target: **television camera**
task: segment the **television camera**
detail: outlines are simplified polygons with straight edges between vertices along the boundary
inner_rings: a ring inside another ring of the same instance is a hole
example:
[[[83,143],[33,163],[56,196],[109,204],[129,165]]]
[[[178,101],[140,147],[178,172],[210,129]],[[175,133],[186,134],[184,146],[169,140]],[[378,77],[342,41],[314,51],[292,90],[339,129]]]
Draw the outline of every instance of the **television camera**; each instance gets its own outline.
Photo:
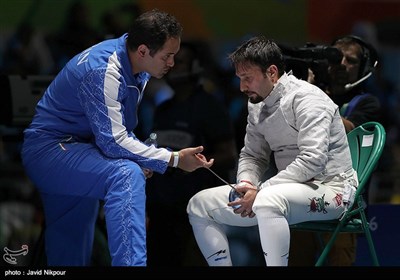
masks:
[[[285,60],[286,68],[286,72],[291,71],[297,78],[308,81],[309,71],[310,69],[314,75],[314,84],[324,90],[328,86],[329,82],[328,69],[329,65],[337,65],[341,63],[343,56],[342,52],[338,49],[332,46],[318,45],[312,43],[308,43],[303,47],[289,47],[285,45],[279,45],[282,50]]]

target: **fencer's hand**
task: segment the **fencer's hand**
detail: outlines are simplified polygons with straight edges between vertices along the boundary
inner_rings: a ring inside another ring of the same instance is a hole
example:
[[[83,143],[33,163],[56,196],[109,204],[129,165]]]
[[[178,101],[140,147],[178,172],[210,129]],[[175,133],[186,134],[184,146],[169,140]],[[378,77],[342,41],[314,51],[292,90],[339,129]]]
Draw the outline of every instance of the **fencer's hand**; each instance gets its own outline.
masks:
[[[239,214],[243,217],[247,217],[252,218],[256,215],[255,214],[252,210],[252,207],[258,191],[256,187],[248,183],[244,182],[241,182],[235,186],[236,191],[242,194],[241,198],[234,201],[228,203],[228,206],[234,206],[238,205],[242,206],[234,210],[234,213]]]
[[[146,179],[148,179],[152,177],[153,175],[153,171],[147,168],[142,168],[142,170],[144,174]]]
[[[205,156],[200,153],[204,150],[203,146],[197,146],[199,147],[191,148],[186,148],[179,151],[179,158],[178,167],[183,170],[186,171],[191,172],[199,168],[203,167],[208,168],[212,166],[214,162],[214,159],[207,160]]]

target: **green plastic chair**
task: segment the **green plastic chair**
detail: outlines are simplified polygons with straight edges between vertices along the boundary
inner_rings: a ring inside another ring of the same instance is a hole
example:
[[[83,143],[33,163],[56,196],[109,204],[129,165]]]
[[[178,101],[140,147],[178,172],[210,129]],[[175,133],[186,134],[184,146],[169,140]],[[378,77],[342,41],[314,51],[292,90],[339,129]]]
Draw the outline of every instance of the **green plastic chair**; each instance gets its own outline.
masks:
[[[348,140],[352,158],[353,168],[358,172],[359,185],[355,194],[355,199],[352,208],[345,212],[341,219],[322,221],[311,221],[290,225],[291,229],[295,230],[312,231],[318,233],[319,235],[323,232],[331,232],[331,236],[325,246],[320,235],[321,244],[323,249],[317,260],[315,266],[322,266],[325,262],[330,251],[339,233],[347,232],[348,233],[363,233],[366,238],[372,259],[373,265],[379,266],[378,258],[375,249],[365,212],[366,204],[363,198],[363,193],[365,192],[366,184],[369,178],[377,165],[383,151],[386,139],[386,133],[384,128],[379,122],[367,122],[357,127],[348,133]]]

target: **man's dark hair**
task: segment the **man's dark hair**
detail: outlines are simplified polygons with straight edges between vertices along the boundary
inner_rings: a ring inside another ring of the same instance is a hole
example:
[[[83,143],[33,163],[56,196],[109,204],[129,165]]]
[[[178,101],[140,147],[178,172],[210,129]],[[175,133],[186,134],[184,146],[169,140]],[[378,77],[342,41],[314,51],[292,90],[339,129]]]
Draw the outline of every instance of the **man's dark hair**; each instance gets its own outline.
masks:
[[[285,67],[283,55],[281,50],[277,44],[273,41],[262,36],[258,36],[250,39],[237,48],[234,52],[229,55],[229,59],[231,60],[235,67],[239,64],[248,64],[255,65],[260,67],[262,72],[266,72],[269,66],[273,65],[277,66],[279,75],[283,75]]]
[[[127,41],[129,49],[136,50],[140,44],[145,44],[150,50],[150,55],[153,56],[165,43],[169,38],[180,38],[182,35],[182,27],[175,17],[167,13],[154,9],[140,15],[134,22],[129,31]]]

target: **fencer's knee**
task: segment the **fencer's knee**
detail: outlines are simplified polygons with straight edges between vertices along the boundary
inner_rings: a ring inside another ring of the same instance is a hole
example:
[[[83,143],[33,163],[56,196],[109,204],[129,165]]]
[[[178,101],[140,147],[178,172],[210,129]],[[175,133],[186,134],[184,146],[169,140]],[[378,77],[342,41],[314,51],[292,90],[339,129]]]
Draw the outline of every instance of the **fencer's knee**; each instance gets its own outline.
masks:
[[[191,197],[187,205],[186,211],[189,216],[189,217],[195,215],[195,212],[198,212],[205,208],[205,202],[209,200],[207,192],[207,189],[205,190],[200,191]]]
[[[202,197],[201,193],[204,191],[200,191],[191,197],[187,205],[186,212],[187,210],[187,214],[191,215],[193,212],[193,208],[196,206],[194,205],[198,205],[202,204]]]
[[[199,225],[207,225],[209,221],[203,218],[197,216],[192,213],[188,213],[188,218],[189,222],[192,226]]]

